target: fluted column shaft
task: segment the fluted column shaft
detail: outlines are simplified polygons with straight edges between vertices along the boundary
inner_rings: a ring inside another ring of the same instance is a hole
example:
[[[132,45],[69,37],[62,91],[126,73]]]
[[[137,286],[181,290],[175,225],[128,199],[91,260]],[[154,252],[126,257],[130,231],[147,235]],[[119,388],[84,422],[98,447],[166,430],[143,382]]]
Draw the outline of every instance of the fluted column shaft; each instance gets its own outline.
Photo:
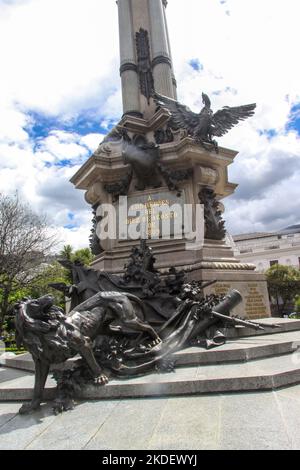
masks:
[[[164,9],[163,0],[149,0],[149,10],[151,26],[151,39],[153,59],[153,72],[155,89],[157,92],[169,97],[174,98],[174,87],[172,77],[172,65],[169,47],[168,35]]]
[[[120,69],[122,84],[123,112],[126,113],[138,114],[140,112],[139,87],[139,83],[137,71],[135,45],[132,19],[131,0],[118,0],[119,21],[120,39],[120,51],[121,67]]]
[[[118,0],[120,44],[120,53],[123,106],[124,114],[133,114],[139,116],[144,116],[147,120],[155,111],[155,106],[148,91],[154,86],[155,91],[176,100],[176,83],[173,70],[165,11],[166,0]]]

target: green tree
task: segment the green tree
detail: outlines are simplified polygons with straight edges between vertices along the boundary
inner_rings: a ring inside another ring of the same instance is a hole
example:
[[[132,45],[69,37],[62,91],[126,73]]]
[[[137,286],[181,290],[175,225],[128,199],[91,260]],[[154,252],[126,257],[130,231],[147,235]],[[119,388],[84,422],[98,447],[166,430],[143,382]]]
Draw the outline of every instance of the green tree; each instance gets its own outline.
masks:
[[[298,318],[300,315],[300,295],[297,295],[295,299],[295,310],[297,314]]]
[[[300,294],[300,270],[290,266],[278,265],[273,265],[266,273],[269,290],[271,297],[275,299],[277,305],[277,309],[280,316],[283,316],[285,309],[290,302],[294,302],[297,295]]]
[[[52,287],[49,287],[50,284],[64,284],[68,285],[70,283],[69,279],[69,275],[68,271],[61,266],[56,260],[55,262],[50,265],[46,266],[42,269],[38,278],[29,287],[28,291],[30,297],[34,298],[38,298],[48,294],[51,294],[54,298],[55,304],[58,306],[64,307],[65,301],[65,297],[63,293]]]
[[[45,217],[35,214],[29,206],[20,202],[18,195],[12,196],[6,196],[0,193],[0,304],[0,332],[1,332],[4,320],[8,312],[13,299],[19,296],[19,291],[27,289],[39,275],[40,271],[39,267],[45,260],[55,245],[56,241],[55,237],[49,234],[48,226]]]
[[[89,266],[92,262],[94,258],[94,256],[89,248],[84,248],[76,251],[74,253],[72,257],[72,261],[77,261],[75,260],[81,261],[84,265]]]
[[[9,297],[9,308],[3,323],[2,336],[7,344],[14,343],[15,328],[13,306],[19,301],[26,297],[37,298],[50,293],[54,298],[55,305],[65,308],[65,298],[63,293],[53,288],[49,287],[49,284],[64,284],[68,285],[70,282],[68,278],[68,271],[61,266],[58,262],[54,262],[50,265],[41,265],[38,277],[33,278],[31,283],[27,283],[26,289],[16,285]],[[0,292],[0,303],[1,301],[1,290]]]
[[[70,245],[65,245],[61,251],[60,251],[59,255],[62,259],[67,260],[72,262],[79,261],[83,263],[84,265],[89,266],[92,262],[94,258],[94,256],[89,248],[77,249],[79,250],[74,251],[74,248]]]
[[[73,251],[73,247],[70,245],[65,245],[61,251],[60,250],[59,256],[63,258],[64,259],[71,261],[74,254]]]

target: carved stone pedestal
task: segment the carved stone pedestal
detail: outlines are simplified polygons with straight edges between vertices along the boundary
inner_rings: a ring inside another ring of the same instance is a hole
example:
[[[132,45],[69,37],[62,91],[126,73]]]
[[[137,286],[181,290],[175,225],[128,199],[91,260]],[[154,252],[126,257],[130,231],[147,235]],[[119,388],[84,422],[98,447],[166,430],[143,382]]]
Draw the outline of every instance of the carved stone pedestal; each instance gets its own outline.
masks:
[[[75,187],[86,191],[86,200],[95,208],[104,204],[113,204],[118,211],[118,199],[120,195],[128,195],[128,207],[140,203],[152,205],[167,201],[170,205],[177,204],[181,207],[188,203],[195,208],[197,204],[203,204],[205,221],[205,241],[196,246],[190,246],[187,239],[154,239],[147,242],[152,247],[157,259],[156,267],[165,273],[172,267],[184,270],[189,280],[193,279],[207,281],[216,279],[218,283],[210,288],[207,292],[224,293],[236,287],[243,294],[244,302],[237,313],[253,318],[261,318],[269,316],[270,312],[266,282],[264,276],[254,272],[255,266],[242,264],[236,259],[230,246],[226,244],[224,225],[221,215],[224,209],[221,200],[233,193],[238,185],[228,182],[228,166],[233,162],[237,152],[223,148],[219,148],[219,153],[202,147],[179,131],[172,130],[168,126],[170,115],[161,108],[149,121],[133,116],[125,116],[104,142],[71,180]],[[118,230],[116,238],[99,242],[94,232],[94,243],[98,244],[97,258],[92,265],[95,269],[112,273],[121,273],[132,249],[140,241],[120,240]],[[195,220],[191,220],[188,231],[196,231]],[[148,167],[146,159],[151,159]],[[128,225],[133,221],[128,218]],[[138,165],[142,162],[145,166]]]

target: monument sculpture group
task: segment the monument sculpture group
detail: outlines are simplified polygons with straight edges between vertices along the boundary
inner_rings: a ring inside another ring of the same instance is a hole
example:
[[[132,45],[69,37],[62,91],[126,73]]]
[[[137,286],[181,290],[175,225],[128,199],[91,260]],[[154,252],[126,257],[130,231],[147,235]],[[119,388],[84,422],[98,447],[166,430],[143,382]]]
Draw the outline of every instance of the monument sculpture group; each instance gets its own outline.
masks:
[[[67,315],[54,306],[51,295],[36,300],[28,299],[16,305],[16,322],[19,339],[33,355],[36,368],[36,381],[33,401],[20,409],[23,414],[39,407],[50,366],[64,362],[78,354],[82,357],[73,367],[56,370],[57,390],[56,410],[61,411],[70,407],[77,392],[87,384],[105,385],[111,377],[130,377],[154,371],[170,371],[174,366],[174,353],[192,344],[207,348],[216,347],[226,342],[225,327],[239,325],[260,329],[265,326],[253,320],[270,316],[267,288],[264,276],[255,272],[254,266],[241,263],[234,258],[233,251],[226,241],[223,199],[235,191],[236,185],[228,181],[228,166],[232,163],[238,152],[220,147],[214,138],[220,137],[241,121],[253,116],[256,105],[225,107],[213,114],[209,97],[202,93],[204,108],[197,115],[178,101],[166,19],[166,0],[118,0],[123,108],[123,117],[71,180],[77,189],[85,190],[87,203],[91,204],[94,215],[90,244],[95,257],[91,268],[62,261],[72,274],[73,286],[56,286],[71,298],[71,310]],[[139,227],[141,241],[125,235],[116,228],[121,222],[120,197],[126,197],[128,207],[145,208],[136,216],[129,214],[125,217],[128,230]],[[113,206],[117,215],[115,237],[102,238],[98,228],[106,217],[104,207]],[[175,222],[178,215],[174,210],[167,216],[154,217],[154,208],[174,205],[180,209],[188,205],[193,209],[180,227]],[[190,233],[198,233],[196,205],[202,205],[203,240],[191,246]],[[164,219],[173,223],[169,238],[164,237],[161,227]]]
[[[63,363],[79,354],[82,359],[74,363],[73,367],[53,372],[57,383],[57,395],[54,408],[57,413],[73,407],[73,400],[83,387],[89,384],[96,386],[107,384],[110,377],[133,377],[155,371],[160,372],[173,370],[175,365],[173,354],[182,349],[192,345],[210,349],[224,344],[226,340],[225,327],[240,325],[257,330],[275,327],[230,316],[231,310],[242,302],[241,294],[234,289],[225,296],[203,296],[204,285],[198,282],[185,283],[184,273],[171,269],[167,276],[163,277],[155,269],[155,258],[143,240],[140,247],[133,248],[130,262],[127,266],[123,276],[112,275],[87,268],[79,263],[69,265],[75,284],[71,286],[56,286],[66,292],[72,291],[72,311],[66,315],[57,307],[53,306],[53,297],[47,296],[37,299],[27,299],[15,306],[17,337],[19,343],[24,345],[32,355],[35,363],[35,387],[32,401],[21,408],[20,413],[24,414],[37,409],[42,401],[44,387],[51,366]]]

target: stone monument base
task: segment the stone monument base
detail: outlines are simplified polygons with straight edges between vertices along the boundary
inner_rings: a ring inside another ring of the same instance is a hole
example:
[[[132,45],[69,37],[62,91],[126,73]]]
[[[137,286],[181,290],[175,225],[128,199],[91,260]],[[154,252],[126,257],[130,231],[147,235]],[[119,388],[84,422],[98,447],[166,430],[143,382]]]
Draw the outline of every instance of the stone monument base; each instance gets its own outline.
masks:
[[[220,147],[218,153],[204,148],[179,131],[173,132],[170,141],[159,141],[159,150],[154,146],[154,135],[166,134],[170,115],[160,108],[150,121],[132,116],[125,116],[117,128],[73,177],[71,181],[78,189],[86,190],[86,199],[95,209],[105,204],[115,206],[117,220],[108,225],[116,228],[116,237],[100,241],[96,236],[97,219],[95,215],[92,240],[98,254],[92,268],[114,274],[121,274],[130,256],[132,248],[140,243],[136,240],[131,242],[129,237],[122,240],[120,236],[120,221],[125,223],[126,229],[137,227],[143,217],[155,220],[154,229],[161,237],[160,224],[153,216],[156,205],[177,205],[172,230],[175,235],[186,236],[199,232],[195,215],[185,218],[183,224],[175,225],[183,208],[190,204],[194,209],[200,204],[204,207],[205,241],[195,249],[188,249],[186,239],[150,239],[147,244],[152,248],[157,259],[155,267],[165,274],[172,268],[185,271],[188,280],[219,281],[207,293],[213,292],[223,294],[233,289],[240,290],[245,302],[235,312],[242,316],[253,318],[263,318],[271,316],[266,282],[263,275],[254,272],[256,266],[242,263],[234,257],[233,249],[225,241],[225,229],[222,214],[224,207],[221,201],[235,191],[237,185],[228,181],[228,168],[237,156],[237,152]],[[144,168],[139,169],[124,163],[124,156],[133,163],[136,151],[140,162],[154,157],[153,174],[147,181],[143,178]],[[120,212],[119,196],[127,195],[127,206],[137,208],[142,204],[146,209],[142,215],[130,217]],[[141,139],[144,145],[139,147]]]
[[[245,270],[239,271],[234,270],[230,271],[226,270],[222,271],[214,270],[202,270],[200,273],[200,280],[207,281],[217,279],[217,283],[209,288],[205,289],[205,294],[213,294],[222,295],[233,289],[239,290],[243,298],[243,303],[235,309],[233,313],[252,320],[265,318],[271,316],[270,305],[267,284],[264,275]]]
[[[201,281],[206,282],[216,280],[217,283],[205,289],[205,294],[212,294],[223,295],[234,289],[238,290],[243,296],[243,303],[234,309],[233,313],[245,318],[254,319],[266,318],[271,316],[270,305],[266,279],[264,275],[254,271],[256,266],[249,264],[244,264],[234,258],[232,249],[223,242],[211,241],[207,240],[202,248],[197,250],[187,250],[185,242],[181,240],[149,240],[148,245],[152,247],[154,255],[157,259],[155,266],[162,274],[167,274],[170,268],[174,267],[185,272],[187,281]],[[136,242],[125,242],[110,252],[105,252],[96,259],[92,265],[94,269],[114,274],[123,274],[124,266],[128,261],[132,247],[136,245]]]

